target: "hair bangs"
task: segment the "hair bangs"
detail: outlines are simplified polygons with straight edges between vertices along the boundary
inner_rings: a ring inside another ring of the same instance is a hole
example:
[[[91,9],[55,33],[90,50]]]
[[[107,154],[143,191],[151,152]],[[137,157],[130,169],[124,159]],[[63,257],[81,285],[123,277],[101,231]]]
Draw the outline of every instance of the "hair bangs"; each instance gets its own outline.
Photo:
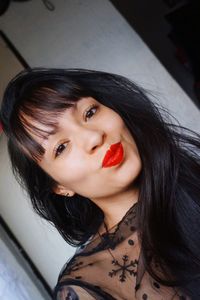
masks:
[[[13,135],[16,143],[19,148],[21,148],[24,153],[29,155],[30,156],[36,161],[42,160],[41,159],[45,152],[45,150],[41,143],[37,141],[37,137],[43,139],[47,139],[49,135],[54,134],[56,131],[57,127],[57,123],[52,120],[49,115],[48,121],[46,117],[47,124],[45,124],[45,119],[43,118],[39,119],[39,115],[42,116],[43,114],[39,113],[36,117],[36,113],[34,116],[34,119],[27,118],[27,115],[22,115],[20,114],[16,116],[15,121],[14,123],[13,121]],[[40,125],[40,124],[43,124],[42,129]]]
[[[24,152],[32,157],[36,161],[41,160],[45,152],[44,147],[38,142],[36,137],[44,139],[47,139],[49,135],[56,134],[58,127],[58,117],[67,109],[71,107],[81,98],[75,97],[68,98],[67,95],[60,94],[58,91],[48,87],[43,86],[38,89],[32,91],[32,93],[28,95],[25,93],[24,97],[18,107],[18,112],[13,116],[12,123],[12,131],[17,145],[22,148]]]

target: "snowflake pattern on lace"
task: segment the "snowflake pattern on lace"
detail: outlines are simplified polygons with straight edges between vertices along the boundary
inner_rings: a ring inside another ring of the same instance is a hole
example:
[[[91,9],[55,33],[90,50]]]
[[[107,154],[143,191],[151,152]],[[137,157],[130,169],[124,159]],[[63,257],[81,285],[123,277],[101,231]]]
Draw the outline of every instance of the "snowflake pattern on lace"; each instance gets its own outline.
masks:
[[[117,269],[112,269],[112,271],[107,274],[111,277],[112,277],[116,276],[119,272],[120,273],[119,278],[120,281],[123,282],[126,280],[126,275],[127,271],[131,276],[135,276],[137,275],[137,271],[138,260],[135,259],[134,262],[132,259],[129,263],[128,261],[129,259],[127,255],[125,255],[122,257],[123,263],[121,264],[117,261],[119,260],[112,260],[112,264],[118,267]]]

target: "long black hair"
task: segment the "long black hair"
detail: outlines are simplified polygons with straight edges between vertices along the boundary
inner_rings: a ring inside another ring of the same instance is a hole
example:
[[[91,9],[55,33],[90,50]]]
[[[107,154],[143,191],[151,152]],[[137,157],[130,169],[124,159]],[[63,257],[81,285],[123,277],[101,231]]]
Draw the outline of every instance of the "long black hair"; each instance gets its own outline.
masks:
[[[57,183],[38,166],[37,161],[44,153],[43,147],[34,140],[28,132],[32,130],[41,136],[52,134],[55,130],[57,125],[56,120],[57,115],[72,105],[83,97],[91,96],[104,105],[114,110],[121,116],[132,135],[138,148],[142,163],[142,169],[139,179],[139,193],[138,206],[139,232],[144,259],[147,271],[158,281],[166,285],[179,287],[189,296],[193,299],[200,299],[200,151],[200,135],[172,121],[168,111],[151,100],[145,90],[130,80],[122,76],[99,71],[80,69],[59,69],[35,68],[22,71],[8,84],[4,94],[1,110],[1,118],[4,130],[8,137],[8,148],[14,173],[19,182],[28,192],[34,209],[39,215],[53,224],[68,243],[74,246],[83,244],[93,234],[97,231],[104,218],[103,211],[89,199],[77,194],[70,198],[57,195],[51,191]],[[49,130],[45,131],[40,130],[23,118],[24,114],[48,126]],[[155,264],[159,265],[162,275],[156,271]]]

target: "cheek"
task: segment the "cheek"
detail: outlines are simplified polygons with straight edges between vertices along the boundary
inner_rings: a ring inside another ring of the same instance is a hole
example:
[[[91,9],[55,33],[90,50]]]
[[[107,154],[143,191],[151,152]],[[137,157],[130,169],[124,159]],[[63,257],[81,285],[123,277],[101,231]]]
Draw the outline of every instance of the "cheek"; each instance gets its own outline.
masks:
[[[71,185],[72,184],[76,184],[82,181],[86,177],[86,173],[87,169],[79,160],[71,158],[69,163],[68,161],[66,164],[66,166],[63,162],[59,169],[60,170],[59,174],[56,174],[59,183],[65,184],[67,183]]]
[[[103,125],[104,130],[108,133],[113,131],[116,132],[116,135],[120,133],[120,131],[124,130],[125,129],[125,125],[123,119],[115,112],[111,110],[103,117],[105,118],[101,118],[101,126]]]

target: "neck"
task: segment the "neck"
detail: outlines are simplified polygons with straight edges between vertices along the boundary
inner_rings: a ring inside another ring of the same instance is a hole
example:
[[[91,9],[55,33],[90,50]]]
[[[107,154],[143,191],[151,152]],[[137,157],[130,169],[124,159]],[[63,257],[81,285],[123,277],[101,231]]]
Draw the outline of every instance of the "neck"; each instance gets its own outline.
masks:
[[[114,226],[119,223],[126,213],[138,200],[139,190],[137,189],[133,189],[135,190],[128,190],[119,195],[112,197],[107,197],[109,198],[94,201],[96,205],[97,205],[101,208],[104,213],[104,221],[106,224],[108,229]],[[103,227],[99,231],[104,230]]]

